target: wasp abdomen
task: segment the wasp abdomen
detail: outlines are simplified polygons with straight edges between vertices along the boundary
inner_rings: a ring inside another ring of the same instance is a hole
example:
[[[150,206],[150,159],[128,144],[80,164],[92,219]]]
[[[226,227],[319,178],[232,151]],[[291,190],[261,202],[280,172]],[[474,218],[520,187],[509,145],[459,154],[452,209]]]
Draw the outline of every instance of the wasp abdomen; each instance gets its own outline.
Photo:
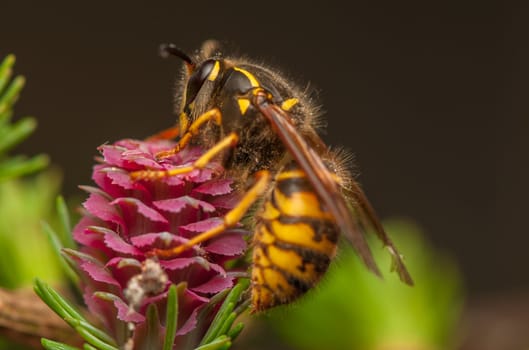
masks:
[[[261,311],[280,304],[288,303],[300,296],[315,285],[327,269],[336,251],[338,232],[333,216],[323,206],[303,171],[293,164],[277,174],[275,181],[275,186],[266,200],[255,231],[254,240],[252,280],[252,302],[254,311]]]

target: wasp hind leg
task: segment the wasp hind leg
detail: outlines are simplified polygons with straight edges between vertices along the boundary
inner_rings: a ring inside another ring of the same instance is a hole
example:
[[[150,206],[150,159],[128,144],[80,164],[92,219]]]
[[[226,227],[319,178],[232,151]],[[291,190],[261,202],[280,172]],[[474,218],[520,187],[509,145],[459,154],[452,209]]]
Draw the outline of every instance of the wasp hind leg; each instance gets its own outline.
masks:
[[[220,235],[228,229],[235,226],[241,220],[248,210],[266,191],[270,182],[270,173],[265,170],[256,173],[255,175],[256,181],[245,194],[237,205],[224,216],[222,224],[202,233],[201,233],[182,244],[173,248],[167,249],[155,249],[150,252],[150,255],[159,257],[160,258],[171,258],[176,256],[187,250],[188,250],[201,243]]]

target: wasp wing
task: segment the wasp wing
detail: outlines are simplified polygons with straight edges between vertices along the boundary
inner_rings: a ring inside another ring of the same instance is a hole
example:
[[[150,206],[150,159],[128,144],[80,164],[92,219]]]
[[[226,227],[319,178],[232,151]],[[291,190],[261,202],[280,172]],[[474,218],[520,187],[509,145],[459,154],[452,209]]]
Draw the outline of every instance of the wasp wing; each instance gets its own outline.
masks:
[[[392,266],[397,272],[401,281],[402,281],[409,285],[413,285],[414,283],[402,259],[395,246],[389,236],[385,231],[382,225],[378,219],[374,209],[361,188],[353,179],[348,185],[349,188],[345,189],[347,194],[353,200],[352,204],[362,227],[366,230],[370,229],[374,231],[377,236],[383,243],[390,253],[392,258]]]
[[[260,100],[258,98],[254,105],[269,122],[290,153],[301,168],[306,174],[314,189],[322,200],[324,204],[334,216],[338,226],[343,234],[347,237],[368,268],[377,275],[381,276],[380,272],[375,261],[364,236],[360,228],[353,219],[350,211],[338,185],[329,172],[320,157],[309,145],[295,128],[289,114],[273,103],[266,99]],[[316,147],[320,148],[323,143],[315,134]]]

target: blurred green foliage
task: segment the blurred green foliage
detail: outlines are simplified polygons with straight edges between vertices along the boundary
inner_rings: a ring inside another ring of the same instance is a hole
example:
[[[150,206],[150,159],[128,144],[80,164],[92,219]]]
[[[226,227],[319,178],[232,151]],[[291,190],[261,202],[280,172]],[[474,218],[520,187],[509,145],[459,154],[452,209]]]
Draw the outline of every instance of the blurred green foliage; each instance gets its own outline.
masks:
[[[49,281],[58,282],[61,278],[61,274],[58,260],[41,228],[41,220],[51,220],[54,209],[53,204],[59,189],[60,177],[56,172],[48,171],[26,179],[12,179],[8,181],[0,182],[0,248],[2,252],[0,256],[0,286],[8,288],[17,288],[31,286],[35,277],[39,276]]]
[[[58,282],[61,278],[58,261],[52,250],[49,242],[41,229],[41,220],[52,220],[53,202],[58,193],[61,180],[60,174],[56,171],[50,170],[39,172],[47,166],[49,161],[46,155],[39,155],[31,157],[12,154],[15,147],[32,133],[36,127],[36,120],[30,116],[13,121],[13,108],[25,83],[25,79],[20,76],[13,78],[12,73],[15,57],[9,54],[0,64],[0,287],[10,289],[30,287],[36,276],[44,276],[47,280]],[[21,346],[13,344],[0,338],[0,349],[25,349]]]
[[[20,76],[12,78],[12,72],[15,59],[14,55],[9,55],[0,64],[0,181],[19,177],[23,175],[31,173],[44,168],[48,163],[48,157],[45,155],[38,155],[31,158],[19,155],[14,156],[7,153],[29,136],[33,132],[36,127],[36,120],[31,117],[24,117],[13,123],[13,107],[25,83],[24,77]]]
[[[41,225],[41,220],[50,220],[52,216],[54,199],[57,195],[61,179],[57,171],[48,171],[23,178],[21,177],[40,170],[48,166],[48,157],[44,155],[38,155],[31,158],[17,155],[10,154],[14,147],[28,137],[34,130],[37,122],[31,117],[26,117],[13,121],[13,108],[26,81],[22,76],[13,77],[13,67],[15,60],[14,55],[9,55],[0,64],[0,250],[0,287],[15,288],[31,285],[36,276],[45,276],[48,280],[57,281],[60,275],[57,262],[46,236],[42,234]]]
[[[342,248],[336,260],[318,287],[306,297],[290,306],[272,311],[265,317],[274,330],[288,343],[297,349],[312,350],[312,349],[417,350],[450,349],[454,347],[454,336],[463,300],[461,277],[453,261],[432,249],[426,241],[417,227],[409,221],[388,221],[385,226],[402,254],[415,282],[415,286],[410,287],[402,283],[394,273],[386,273],[383,281],[376,277],[363,268],[361,261],[348,245]],[[384,271],[391,265],[389,254],[380,248],[380,243],[373,240],[372,245],[375,257]]]

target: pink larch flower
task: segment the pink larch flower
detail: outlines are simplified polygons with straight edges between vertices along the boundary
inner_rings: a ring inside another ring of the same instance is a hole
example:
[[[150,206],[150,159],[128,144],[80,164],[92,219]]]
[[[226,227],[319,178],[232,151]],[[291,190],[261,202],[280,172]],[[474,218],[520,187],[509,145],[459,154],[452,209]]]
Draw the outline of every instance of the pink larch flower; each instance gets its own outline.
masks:
[[[232,188],[232,180],[224,177],[222,165],[215,161],[205,168],[182,175],[152,180],[132,180],[129,172],[148,169],[159,170],[190,165],[204,152],[201,148],[189,146],[170,158],[157,160],[155,156],[158,152],[174,147],[174,143],[166,140],[142,141],[126,139],[112,144],[102,145],[99,149],[102,156],[92,174],[97,187],[81,187],[90,194],[83,206],[83,216],[74,229],[74,239],[82,245],[80,251],[66,250],[67,254],[75,261],[82,276],[84,299],[90,311],[101,319],[120,347],[135,349],[145,345],[146,313],[149,305],[156,304],[163,336],[167,292],[170,285],[186,282],[178,297],[178,325],[174,349],[195,347],[207,329],[217,309],[205,307],[213,296],[233,286],[236,279],[246,272],[247,265],[239,264],[239,269],[228,269],[226,263],[240,258],[246,249],[245,231],[240,228],[232,229],[213,239],[171,258],[163,259],[151,255],[154,248],[165,249],[179,245],[192,237],[221,223],[223,215],[237,203],[238,195]]]

